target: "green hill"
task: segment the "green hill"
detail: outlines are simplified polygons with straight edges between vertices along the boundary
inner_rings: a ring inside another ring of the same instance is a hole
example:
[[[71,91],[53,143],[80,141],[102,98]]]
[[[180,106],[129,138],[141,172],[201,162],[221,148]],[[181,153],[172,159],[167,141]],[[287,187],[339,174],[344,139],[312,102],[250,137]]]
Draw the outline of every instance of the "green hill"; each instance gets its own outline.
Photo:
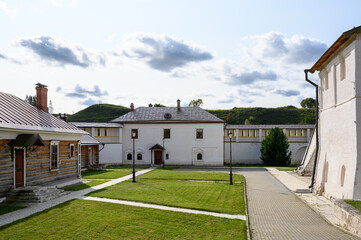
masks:
[[[298,108],[291,106],[286,107],[272,108],[235,108],[228,110],[205,110],[224,120],[229,124],[244,124],[245,120],[248,119],[250,123],[258,125],[263,124],[315,124],[315,109]],[[129,108],[121,106],[108,104],[95,104],[68,117],[68,121],[77,122],[108,122],[116,118],[129,112]]]
[[[251,124],[259,125],[264,124],[315,124],[315,109],[297,108],[293,106],[286,106],[288,107],[270,108],[262,108],[258,107],[252,108],[234,108],[230,110],[206,110],[209,112],[224,120],[229,124],[244,124],[247,118]]]
[[[95,104],[93,105],[88,107],[68,117],[68,121],[73,122],[108,122],[116,118],[129,112],[129,108],[123,107],[123,106],[108,104]]]

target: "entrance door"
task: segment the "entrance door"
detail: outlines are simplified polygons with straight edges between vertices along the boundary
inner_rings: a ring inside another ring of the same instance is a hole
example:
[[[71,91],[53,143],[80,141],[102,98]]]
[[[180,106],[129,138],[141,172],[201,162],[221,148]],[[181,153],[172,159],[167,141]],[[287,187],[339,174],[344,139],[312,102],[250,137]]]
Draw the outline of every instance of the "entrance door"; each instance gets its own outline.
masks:
[[[162,151],[154,151],[154,164],[162,164]]]
[[[15,186],[18,187],[23,187],[24,185],[24,150],[22,149],[15,149]]]
[[[92,149],[90,146],[88,149],[88,153],[89,159],[88,166],[91,166],[93,163],[93,156]]]

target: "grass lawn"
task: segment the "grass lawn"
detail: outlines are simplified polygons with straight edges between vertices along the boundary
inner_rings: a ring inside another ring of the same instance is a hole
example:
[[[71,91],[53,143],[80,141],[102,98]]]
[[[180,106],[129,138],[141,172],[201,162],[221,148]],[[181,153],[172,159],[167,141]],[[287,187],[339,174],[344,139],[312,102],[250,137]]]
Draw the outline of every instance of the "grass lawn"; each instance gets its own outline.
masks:
[[[129,170],[127,169],[132,169],[132,166],[107,166],[106,169],[111,169],[109,170],[114,169],[119,169],[123,170],[124,169]],[[136,168],[134,169],[139,170],[149,168],[149,166],[136,166]]]
[[[235,183],[233,186],[223,182],[201,182],[189,181],[167,180],[138,180],[135,184],[130,181],[123,182],[88,194],[89,196],[109,198],[143,202],[171,206],[196,209],[225,213],[236,214],[245,214],[244,193],[244,183]]]
[[[17,211],[16,210],[25,208],[25,206],[0,206],[0,215],[2,215],[13,211]]]
[[[346,203],[361,211],[361,201],[353,200],[345,200]]]
[[[165,169],[156,169],[144,174],[143,174],[138,177],[140,179],[176,179],[197,180],[211,180],[218,181],[222,180],[227,181],[229,180],[229,175],[224,173],[207,172],[189,171],[181,171]],[[242,175],[234,174],[233,176],[233,180],[235,181],[239,181],[243,180],[243,176]]]
[[[113,179],[125,176],[131,174],[132,174],[132,168],[122,168],[124,169],[110,170],[93,170],[82,172],[82,178],[87,179]],[[142,168],[138,168],[138,167],[134,169],[137,171],[144,169]]]
[[[295,167],[276,167],[277,170],[282,171],[293,171],[297,168]]]
[[[76,191],[81,190],[95,186],[103,183],[108,182],[108,180],[94,180],[86,183],[82,183],[70,186],[63,188],[64,190],[69,191]]]
[[[213,217],[208,216],[173,212],[114,204],[82,200],[74,200],[62,204],[6,226],[0,228],[0,239],[112,239],[242,239],[247,239],[245,221]]]

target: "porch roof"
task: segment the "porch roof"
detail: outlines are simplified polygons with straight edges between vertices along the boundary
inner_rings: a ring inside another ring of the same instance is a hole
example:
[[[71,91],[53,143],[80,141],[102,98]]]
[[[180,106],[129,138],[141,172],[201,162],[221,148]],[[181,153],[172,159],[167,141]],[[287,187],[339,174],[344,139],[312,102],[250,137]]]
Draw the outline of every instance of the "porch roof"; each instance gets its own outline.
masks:
[[[155,144],[154,146],[149,149],[150,150],[165,150],[165,148],[164,148],[160,145],[159,144]]]

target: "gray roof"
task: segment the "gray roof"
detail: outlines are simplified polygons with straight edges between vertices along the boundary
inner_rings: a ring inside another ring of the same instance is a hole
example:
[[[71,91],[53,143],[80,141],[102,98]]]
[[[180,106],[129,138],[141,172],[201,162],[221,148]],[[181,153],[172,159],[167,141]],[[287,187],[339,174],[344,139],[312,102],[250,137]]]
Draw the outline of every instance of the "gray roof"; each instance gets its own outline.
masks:
[[[80,139],[81,146],[82,145],[100,145],[103,143],[101,143],[97,140],[89,135],[82,135]]]
[[[197,123],[201,122],[208,123],[224,123],[224,121],[215,116],[199,107],[183,107],[179,110],[175,107],[139,107],[134,110],[111,121],[111,122],[128,123],[191,123]],[[168,118],[164,117],[168,114]]]
[[[307,124],[302,124],[298,125],[226,125],[226,129],[271,129],[277,127],[281,129],[305,129],[309,128],[311,129],[315,127],[315,125]]]
[[[87,122],[69,122],[72,124],[76,126],[76,127],[83,128],[97,127],[98,128],[122,128],[123,126],[122,124],[114,123],[105,123]]]
[[[1,92],[0,93],[0,128],[13,129],[29,130],[44,131],[59,132],[63,133],[80,134],[88,134],[88,133],[79,129],[73,125],[66,122],[36,107],[13,95]]]

